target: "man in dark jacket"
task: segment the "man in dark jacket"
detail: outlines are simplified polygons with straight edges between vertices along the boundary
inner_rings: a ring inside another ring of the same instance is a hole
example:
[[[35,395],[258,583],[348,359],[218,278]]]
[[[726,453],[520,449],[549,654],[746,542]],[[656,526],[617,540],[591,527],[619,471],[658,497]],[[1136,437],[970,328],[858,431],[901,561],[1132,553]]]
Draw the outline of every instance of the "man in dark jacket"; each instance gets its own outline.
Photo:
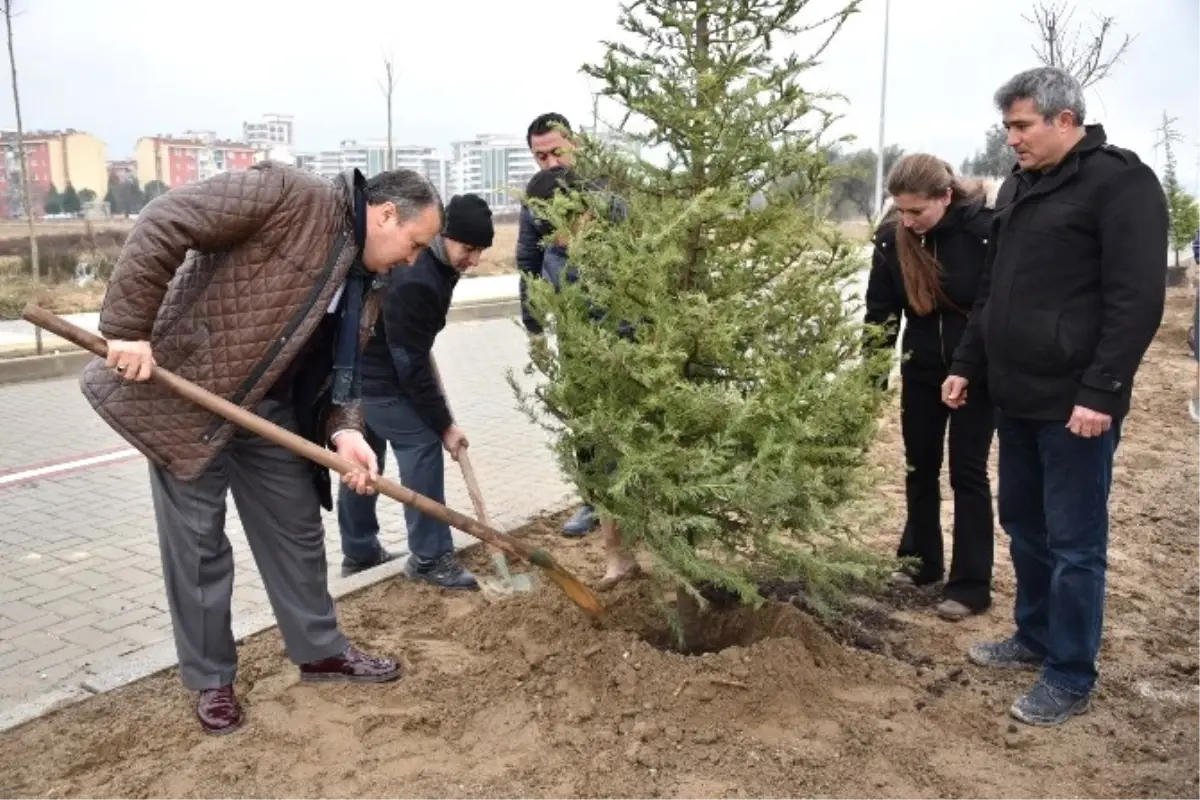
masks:
[[[420,256],[412,268],[392,275],[374,333],[363,352],[362,379],[367,441],[374,450],[382,472],[388,441],[393,447],[403,484],[418,493],[444,503],[443,447],[455,460],[468,444],[465,435],[454,422],[430,357],[436,336],[445,326],[453,292],[461,273],[477,265],[481,255],[493,242],[494,230],[491,210],[482,198],[469,194],[453,197],[446,209],[444,230]],[[445,588],[477,589],[476,578],[456,561],[450,527],[411,508],[405,508],[410,558],[406,566],[407,575]],[[394,559],[380,544],[375,494],[364,496],[343,488],[339,497],[338,515],[343,554],[343,575],[352,574]]]
[[[523,324],[530,335],[541,336],[543,328],[530,311],[526,281],[541,279],[553,280],[552,274],[545,269],[565,260],[552,254],[547,265],[547,249],[543,242],[543,233],[530,209],[524,204],[521,209],[516,250],[516,261],[520,278],[520,298]],[[574,163],[574,145],[570,139],[571,129],[569,121],[561,114],[550,112],[538,116],[527,129],[527,142],[540,171],[570,169]],[[562,534],[572,537],[584,536],[599,526],[599,520],[593,507],[585,503],[579,507],[573,516],[563,525]]]
[[[1038,68],[1016,75],[994,96],[1019,163],[999,191],[984,283],[942,392],[951,408],[963,404],[969,387],[985,378],[999,413],[999,520],[1008,534],[1017,582],[1014,636],[970,648],[971,660],[986,666],[1040,669],[1040,680],[1010,709],[1014,717],[1031,724],[1056,725],[1087,709],[1097,676],[1096,660],[1101,638],[1109,528],[1107,504],[1122,420],[1129,411],[1134,375],[1160,324],[1165,300],[1168,218],[1163,191],[1154,173],[1132,152],[1108,144],[1101,125],[1084,126],[1084,100],[1079,84],[1061,68]]]

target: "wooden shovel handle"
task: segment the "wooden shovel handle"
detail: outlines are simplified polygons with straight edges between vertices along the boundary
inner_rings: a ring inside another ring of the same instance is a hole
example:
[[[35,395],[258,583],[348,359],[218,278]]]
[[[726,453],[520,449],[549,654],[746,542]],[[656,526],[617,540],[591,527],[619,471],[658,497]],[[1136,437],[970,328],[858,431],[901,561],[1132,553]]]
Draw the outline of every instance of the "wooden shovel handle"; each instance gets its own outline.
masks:
[[[151,380],[219,416],[257,435],[342,475],[360,470],[358,466],[334,453],[266,420],[159,366],[154,366]],[[533,548],[389,479],[380,476],[375,480],[374,487],[378,492],[469,534],[510,555],[543,567],[547,554],[541,553],[535,558]],[[31,323],[102,358],[107,358],[107,343],[100,337],[30,302],[25,308],[22,316]]]
[[[473,469],[469,455],[465,447],[460,452],[458,461],[462,472],[469,496],[477,518],[486,525],[490,525],[489,519],[480,488]]]
[[[490,524],[479,485],[472,466],[468,452],[468,448],[462,448],[459,453],[458,461],[476,517],[485,524]],[[433,353],[429,355],[431,371],[449,410],[450,405],[448,395]]]

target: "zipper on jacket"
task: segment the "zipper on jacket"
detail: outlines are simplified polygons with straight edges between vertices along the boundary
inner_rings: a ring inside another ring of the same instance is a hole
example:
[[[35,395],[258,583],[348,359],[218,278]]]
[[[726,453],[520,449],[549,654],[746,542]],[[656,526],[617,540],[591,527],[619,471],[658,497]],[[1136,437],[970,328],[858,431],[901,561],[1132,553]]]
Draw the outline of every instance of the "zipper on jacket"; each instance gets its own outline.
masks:
[[[350,234],[344,231],[339,236],[328,256],[317,281],[314,285],[299,312],[293,316],[279,338],[274,341],[264,356],[234,393],[228,398],[231,403],[239,405],[270,368],[297,330],[307,317],[323,291],[345,247]],[[209,442],[220,428],[229,423],[222,418],[214,421],[200,438],[203,443]]]
[[[939,355],[944,367],[950,368],[946,357],[943,326],[944,316],[944,311],[937,307],[936,297],[935,299],[935,312],[937,316],[938,328]],[[934,261],[938,261],[938,255],[937,238],[932,240]]]
[[[937,313],[938,321],[939,353],[944,366],[948,369],[949,365],[947,362],[944,340],[943,329],[943,312],[939,310]]]

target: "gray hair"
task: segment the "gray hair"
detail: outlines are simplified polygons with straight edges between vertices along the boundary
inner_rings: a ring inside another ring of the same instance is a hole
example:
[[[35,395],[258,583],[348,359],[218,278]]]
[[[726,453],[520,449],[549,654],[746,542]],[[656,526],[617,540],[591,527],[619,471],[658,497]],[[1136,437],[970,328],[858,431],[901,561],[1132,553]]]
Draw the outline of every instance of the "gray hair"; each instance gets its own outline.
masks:
[[[398,169],[383,172],[367,180],[365,188],[366,197],[368,205],[377,205],[389,202],[395,205],[400,221],[406,221],[416,217],[430,206],[436,206],[440,216],[444,217],[441,199],[437,190],[429,180],[418,172],[408,169]]]
[[[1018,73],[997,90],[994,96],[994,102],[1001,112],[1007,112],[1018,100],[1032,100],[1037,110],[1047,122],[1064,110],[1070,111],[1077,126],[1084,124],[1086,109],[1082,86],[1068,71],[1057,67],[1039,67]]]

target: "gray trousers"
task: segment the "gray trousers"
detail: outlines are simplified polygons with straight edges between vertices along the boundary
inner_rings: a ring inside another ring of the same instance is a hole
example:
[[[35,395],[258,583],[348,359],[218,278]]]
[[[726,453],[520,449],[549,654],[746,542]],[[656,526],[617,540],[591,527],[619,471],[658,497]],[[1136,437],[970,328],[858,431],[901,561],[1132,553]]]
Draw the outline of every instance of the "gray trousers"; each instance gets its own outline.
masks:
[[[242,525],[292,662],[302,664],[342,653],[349,644],[338,628],[333,601],[328,591],[324,528],[308,462],[292,452],[241,429],[197,480],[183,482],[152,463],[150,473],[166,590],[183,684],[194,691],[232,684],[237,670],[237,653],[231,626],[231,599],[234,577],[234,553],[225,532],[226,496],[231,490]],[[291,431],[297,430],[291,408],[268,398],[255,409],[259,415]]]

